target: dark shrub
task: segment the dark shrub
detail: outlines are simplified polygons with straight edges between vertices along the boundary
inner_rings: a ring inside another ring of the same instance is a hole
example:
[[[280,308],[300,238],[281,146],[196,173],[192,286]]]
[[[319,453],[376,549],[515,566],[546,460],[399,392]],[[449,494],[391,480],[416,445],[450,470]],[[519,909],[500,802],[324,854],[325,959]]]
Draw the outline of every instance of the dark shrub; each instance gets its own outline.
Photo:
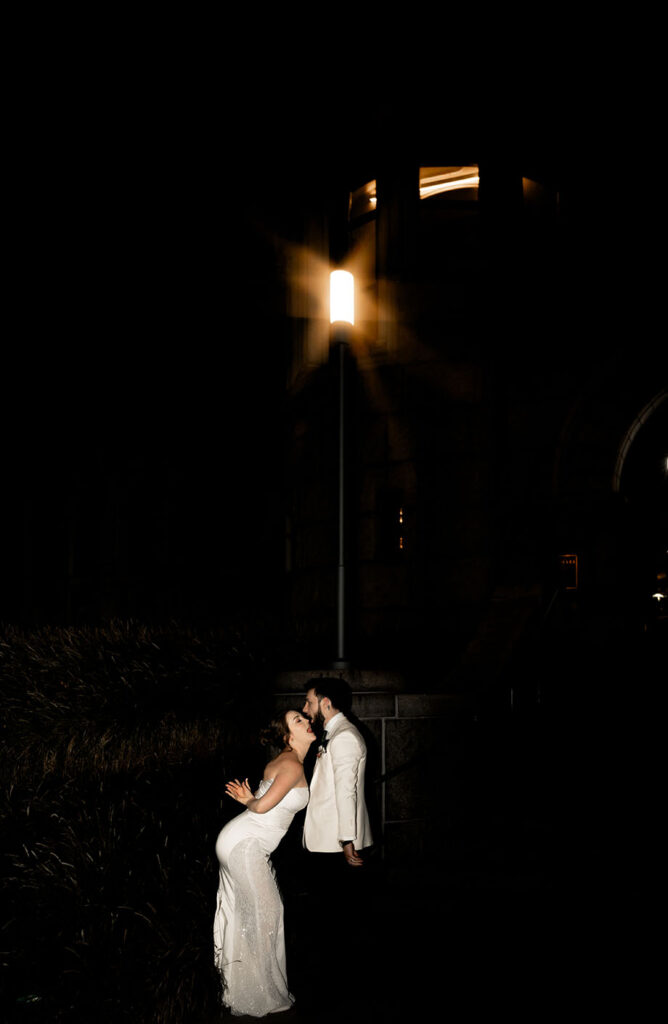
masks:
[[[241,639],[222,630],[203,636],[177,626],[152,631],[135,623],[113,623],[101,629],[43,630],[30,634],[7,628],[0,633],[0,685],[4,706],[0,807],[4,915],[1,941],[5,1020],[152,1022],[156,1024],[207,1021],[216,1010],[217,987],[212,965],[211,934],[217,878],[214,844],[218,830],[238,808],[224,798],[223,780],[242,766],[249,775],[248,752],[270,706],[269,675]]]

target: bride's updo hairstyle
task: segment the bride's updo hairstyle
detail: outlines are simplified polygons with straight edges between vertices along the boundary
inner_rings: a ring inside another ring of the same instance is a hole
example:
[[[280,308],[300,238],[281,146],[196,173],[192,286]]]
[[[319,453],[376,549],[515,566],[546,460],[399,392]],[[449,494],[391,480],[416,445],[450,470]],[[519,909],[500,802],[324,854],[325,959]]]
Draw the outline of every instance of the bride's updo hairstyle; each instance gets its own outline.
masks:
[[[289,711],[285,711],[271,720],[260,732],[260,742],[262,746],[269,747],[277,754],[288,748],[290,734],[286,719]]]

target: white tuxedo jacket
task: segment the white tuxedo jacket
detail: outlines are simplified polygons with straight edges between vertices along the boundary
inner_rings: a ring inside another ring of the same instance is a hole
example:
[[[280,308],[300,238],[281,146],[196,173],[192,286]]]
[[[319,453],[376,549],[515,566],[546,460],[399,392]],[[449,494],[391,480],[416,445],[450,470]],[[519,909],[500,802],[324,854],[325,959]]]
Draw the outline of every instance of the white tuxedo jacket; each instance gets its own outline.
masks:
[[[304,822],[304,844],[311,852],[337,852],[341,850],[340,841],[352,840],[357,850],[370,846],[373,842],[364,794],[366,759],[366,745],[359,731],[342,713],[330,726],[327,732],[328,742],[325,750],[318,754],[310,785],[310,797]]]

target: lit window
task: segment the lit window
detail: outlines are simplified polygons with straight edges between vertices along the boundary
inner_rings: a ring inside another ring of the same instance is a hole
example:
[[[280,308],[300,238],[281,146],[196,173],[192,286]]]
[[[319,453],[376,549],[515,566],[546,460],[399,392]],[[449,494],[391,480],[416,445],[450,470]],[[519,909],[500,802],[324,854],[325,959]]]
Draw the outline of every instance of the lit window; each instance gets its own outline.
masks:
[[[578,554],[565,554],[560,556],[560,564],[561,584],[563,589],[568,590],[578,590]]]
[[[349,208],[349,220],[353,222],[364,216],[375,213],[377,199],[376,184],[376,180],[371,180],[353,191],[350,195]]]
[[[478,198],[479,175],[479,169],[477,165],[458,166],[420,167],[419,193],[421,199],[461,199],[474,200]]]

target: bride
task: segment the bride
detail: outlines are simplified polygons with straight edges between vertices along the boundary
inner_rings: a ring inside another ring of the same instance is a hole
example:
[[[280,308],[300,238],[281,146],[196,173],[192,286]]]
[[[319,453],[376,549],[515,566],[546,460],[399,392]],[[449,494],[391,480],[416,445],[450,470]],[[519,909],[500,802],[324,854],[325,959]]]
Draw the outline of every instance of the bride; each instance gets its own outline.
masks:
[[[226,785],[226,792],[247,809],[222,828],[216,843],[216,852],[220,865],[218,894],[214,926],[214,947],[215,963],[223,984],[223,1003],[236,1015],[260,1016],[290,1009],[294,1000],[287,987],[286,959],[282,903],[270,857],[287,831],[295,814],[307,806],[309,793],[303,767],[304,758],[315,737],[310,722],[300,712],[292,710],[277,718],[263,735],[263,743],[277,743],[282,752],[265,766],[263,779],[254,795],[247,781],[234,780]]]

